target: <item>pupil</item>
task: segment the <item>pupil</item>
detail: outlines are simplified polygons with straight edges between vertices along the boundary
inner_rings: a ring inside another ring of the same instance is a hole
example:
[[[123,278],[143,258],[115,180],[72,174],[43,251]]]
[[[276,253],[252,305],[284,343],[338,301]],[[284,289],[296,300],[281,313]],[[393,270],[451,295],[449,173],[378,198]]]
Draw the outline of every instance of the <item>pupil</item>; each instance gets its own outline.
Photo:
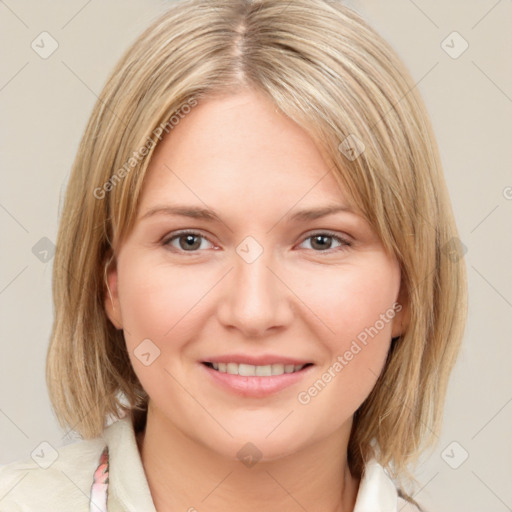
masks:
[[[183,249],[190,248],[197,248],[195,247],[194,246],[194,239],[198,237],[195,235],[185,235],[181,238],[186,240],[185,244],[181,244]]]
[[[326,244],[325,241],[325,240],[330,238],[329,236],[319,235],[318,235],[314,237],[313,238],[314,241],[320,240],[319,239],[324,241],[319,244],[319,248],[324,249],[325,249],[327,245],[327,248],[329,248],[330,244]],[[313,244],[314,245],[315,241]]]

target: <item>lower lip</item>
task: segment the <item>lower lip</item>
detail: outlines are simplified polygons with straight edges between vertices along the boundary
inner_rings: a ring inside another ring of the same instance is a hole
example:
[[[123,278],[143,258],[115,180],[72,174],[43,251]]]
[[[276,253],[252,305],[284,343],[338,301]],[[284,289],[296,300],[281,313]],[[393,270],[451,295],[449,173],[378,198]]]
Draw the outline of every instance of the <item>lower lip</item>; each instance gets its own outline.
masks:
[[[204,368],[214,381],[224,388],[236,394],[246,397],[253,397],[258,398],[267,397],[299,382],[313,369],[314,365],[309,366],[297,372],[289,373],[273,376],[251,376],[251,377],[236,375],[220,372],[201,363],[201,366]]]

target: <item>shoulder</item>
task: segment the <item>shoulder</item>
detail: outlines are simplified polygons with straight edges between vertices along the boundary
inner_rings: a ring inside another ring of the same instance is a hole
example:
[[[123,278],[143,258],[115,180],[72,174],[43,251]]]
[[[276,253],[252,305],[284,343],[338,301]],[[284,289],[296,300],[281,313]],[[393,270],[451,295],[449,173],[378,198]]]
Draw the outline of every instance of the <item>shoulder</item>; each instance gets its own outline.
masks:
[[[103,438],[99,437],[94,439],[80,441],[55,449],[48,443],[42,443],[32,454],[31,458],[0,467],[0,511],[5,512],[25,512],[37,510],[41,512],[51,511],[53,512],[88,509],[92,477],[102,451],[106,444]]]
[[[376,459],[372,459],[366,463],[360,483],[355,506],[354,512],[366,512],[370,511],[375,512],[425,512],[412,503],[408,502],[402,495],[387,470],[378,463]]]

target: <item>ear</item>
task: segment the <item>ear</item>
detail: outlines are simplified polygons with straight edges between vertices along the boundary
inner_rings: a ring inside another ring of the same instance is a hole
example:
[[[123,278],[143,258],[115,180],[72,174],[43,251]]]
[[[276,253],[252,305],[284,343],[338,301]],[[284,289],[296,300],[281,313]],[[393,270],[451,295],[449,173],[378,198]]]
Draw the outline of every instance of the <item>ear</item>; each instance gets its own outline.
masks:
[[[106,313],[113,325],[118,329],[122,329],[123,325],[120,307],[118,291],[118,282],[117,263],[112,255],[107,262],[105,268],[105,283],[106,287],[104,295],[104,305]]]
[[[397,305],[395,308],[395,315],[393,319],[392,338],[398,337],[404,334],[409,325],[410,321],[410,311],[408,295],[406,287],[402,279],[399,294],[396,301]]]

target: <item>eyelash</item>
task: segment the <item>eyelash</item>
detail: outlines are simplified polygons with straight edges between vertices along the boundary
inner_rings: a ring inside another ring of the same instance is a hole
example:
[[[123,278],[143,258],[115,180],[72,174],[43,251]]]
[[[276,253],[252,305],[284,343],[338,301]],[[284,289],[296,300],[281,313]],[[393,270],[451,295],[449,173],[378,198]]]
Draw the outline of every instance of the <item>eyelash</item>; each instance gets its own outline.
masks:
[[[333,239],[341,244],[341,246],[333,249],[321,250],[315,251],[314,249],[310,249],[320,254],[332,254],[333,252],[345,250],[352,245],[349,241],[342,237],[333,233],[326,231],[320,231],[309,235],[305,238],[304,238],[302,243],[308,239],[323,235]],[[187,254],[185,253],[195,254],[199,252],[199,250],[187,251],[170,246],[171,242],[187,235],[191,235],[199,237],[209,241],[207,237],[195,231],[182,231],[174,233],[171,237],[163,239],[162,245],[168,247],[175,252]]]

